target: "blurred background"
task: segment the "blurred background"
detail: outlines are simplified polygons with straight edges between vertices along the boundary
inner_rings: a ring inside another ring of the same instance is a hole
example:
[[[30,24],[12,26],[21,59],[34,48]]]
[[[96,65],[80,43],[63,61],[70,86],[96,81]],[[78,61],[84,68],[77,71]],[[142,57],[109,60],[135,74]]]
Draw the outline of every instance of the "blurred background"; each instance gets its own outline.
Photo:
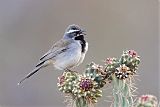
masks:
[[[158,59],[159,55],[158,24],[158,0],[0,0],[0,103],[1,107],[63,107],[67,106],[63,103],[64,95],[58,91],[57,84],[57,77],[61,75],[62,71],[54,70],[52,66],[42,70],[36,75],[24,82],[21,86],[17,86],[18,81],[32,70],[39,59],[54,43],[62,37],[66,27],[70,24],[77,24],[87,30],[87,40],[89,43],[89,50],[83,63],[75,69],[82,72],[85,68],[85,65],[93,61],[96,63],[103,64],[103,60],[108,57],[120,57],[123,50],[130,49],[136,50],[141,57],[141,63],[139,69],[139,75],[135,85],[139,88],[136,93],[138,96],[142,94],[153,94],[160,98],[160,91],[159,68],[158,70],[159,63]],[[111,92],[106,89],[104,91],[104,95],[96,106],[105,107],[111,104],[103,100],[107,100],[107,95]]]

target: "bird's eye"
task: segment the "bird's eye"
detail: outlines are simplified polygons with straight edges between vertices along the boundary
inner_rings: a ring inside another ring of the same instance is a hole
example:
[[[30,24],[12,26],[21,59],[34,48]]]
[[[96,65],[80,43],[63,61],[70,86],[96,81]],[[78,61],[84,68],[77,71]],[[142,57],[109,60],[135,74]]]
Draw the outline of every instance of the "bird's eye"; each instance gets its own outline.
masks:
[[[71,30],[77,30],[74,26]]]

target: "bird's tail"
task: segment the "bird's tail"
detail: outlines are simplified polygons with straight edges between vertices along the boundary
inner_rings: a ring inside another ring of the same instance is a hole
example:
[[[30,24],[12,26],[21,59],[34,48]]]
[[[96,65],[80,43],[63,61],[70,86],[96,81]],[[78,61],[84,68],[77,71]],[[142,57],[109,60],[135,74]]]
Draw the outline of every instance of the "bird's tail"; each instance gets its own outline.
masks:
[[[49,61],[44,61],[39,63],[35,66],[37,67],[27,75],[22,79],[21,80],[18,84],[19,85],[24,81],[29,78],[34,74],[38,72],[41,68],[43,68],[49,65]]]

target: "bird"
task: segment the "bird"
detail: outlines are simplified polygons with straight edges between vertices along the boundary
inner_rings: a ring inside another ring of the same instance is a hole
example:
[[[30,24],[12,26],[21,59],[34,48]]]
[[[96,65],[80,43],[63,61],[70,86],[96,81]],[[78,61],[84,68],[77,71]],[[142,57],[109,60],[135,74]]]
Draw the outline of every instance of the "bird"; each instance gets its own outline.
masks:
[[[82,63],[88,50],[88,43],[85,39],[86,31],[79,26],[75,24],[72,24],[67,27],[63,36],[63,37],[52,46],[49,51],[44,54],[39,60],[39,61],[33,70],[27,75],[22,79],[20,81],[18,84],[19,85],[24,81],[29,78],[34,74],[38,72],[41,69],[53,64],[54,68],[59,69],[57,70],[71,71],[71,69],[77,66]]]

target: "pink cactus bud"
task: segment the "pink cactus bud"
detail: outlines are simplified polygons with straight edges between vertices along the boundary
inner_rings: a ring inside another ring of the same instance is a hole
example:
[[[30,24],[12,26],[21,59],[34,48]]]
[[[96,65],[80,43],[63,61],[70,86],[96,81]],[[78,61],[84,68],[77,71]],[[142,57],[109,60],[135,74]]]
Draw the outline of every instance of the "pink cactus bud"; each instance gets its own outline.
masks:
[[[128,53],[131,57],[136,57],[137,56],[137,52],[133,50],[129,50]]]

